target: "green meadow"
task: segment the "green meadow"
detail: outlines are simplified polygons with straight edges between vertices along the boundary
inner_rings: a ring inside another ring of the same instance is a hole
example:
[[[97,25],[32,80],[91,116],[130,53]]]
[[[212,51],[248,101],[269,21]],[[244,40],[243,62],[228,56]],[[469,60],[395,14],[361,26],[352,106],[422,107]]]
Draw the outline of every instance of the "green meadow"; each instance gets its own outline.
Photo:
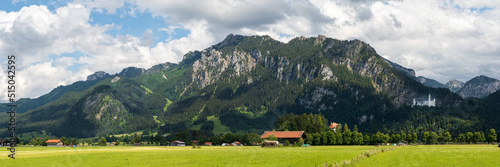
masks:
[[[129,146],[101,146],[94,147],[61,148],[41,147],[17,147],[15,160],[7,157],[8,152],[4,147],[0,152],[0,166],[127,166],[316,166],[332,165],[336,162],[348,161],[370,150],[388,148],[393,146],[380,147],[368,146],[326,146],[270,148],[252,147],[248,146],[238,147],[204,146],[194,149],[188,146],[184,147],[146,146],[137,147]],[[381,152],[359,160],[359,162],[354,162],[353,166],[499,166],[500,148],[492,145],[470,145],[448,146],[441,145],[439,146],[407,146],[388,151]]]
[[[482,167],[489,166],[500,166],[500,148],[495,145],[427,145],[423,146],[408,146],[400,147],[395,150],[377,154],[357,163],[356,166],[423,166],[427,167],[432,166],[465,166],[463,167],[476,166]]]

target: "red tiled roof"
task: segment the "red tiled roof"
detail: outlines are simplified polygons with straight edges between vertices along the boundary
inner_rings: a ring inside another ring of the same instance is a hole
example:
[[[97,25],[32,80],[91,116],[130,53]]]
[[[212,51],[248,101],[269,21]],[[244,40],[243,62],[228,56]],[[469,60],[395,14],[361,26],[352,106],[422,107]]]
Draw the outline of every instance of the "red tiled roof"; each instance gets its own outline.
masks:
[[[265,133],[260,137],[263,138],[267,138],[271,135],[273,135],[277,138],[301,138],[304,133],[304,131],[265,131]]]
[[[242,144],[238,141],[234,141],[233,143]]]
[[[332,122],[330,126],[329,125],[330,129],[337,128],[337,125],[339,124]]]
[[[61,140],[47,140],[46,143],[54,143],[63,142]]]

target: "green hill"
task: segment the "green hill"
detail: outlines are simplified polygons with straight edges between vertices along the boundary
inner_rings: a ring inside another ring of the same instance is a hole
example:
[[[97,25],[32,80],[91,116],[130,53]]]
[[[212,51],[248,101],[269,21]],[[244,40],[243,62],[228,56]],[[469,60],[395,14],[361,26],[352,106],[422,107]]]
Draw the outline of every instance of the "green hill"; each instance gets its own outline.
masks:
[[[284,114],[320,113],[331,122],[346,123],[350,126],[358,125],[359,130],[365,132],[418,132],[425,130],[460,132],[466,130],[481,130],[487,128],[499,128],[496,124],[484,122],[483,118],[489,113],[500,110],[479,99],[464,99],[446,89],[426,87],[384,60],[370,45],[358,40],[338,40],[320,36],[311,38],[299,37],[284,44],[267,36],[243,36],[229,34],[225,40],[201,51],[188,52],[179,64],[161,64],[147,70],[135,68],[124,69],[121,73],[102,80],[85,89],[77,89],[69,91],[59,98],[22,114],[19,121],[20,133],[43,131],[59,136],[93,136],[101,134],[118,134],[129,133],[147,129],[162,134],[169,134],[187,129],[194,129],[214,134],[226,132],[242,133],[249,132],[257,133],[273,129],[278,118]],[[412,106],[414,99],[430,95],[437,100],[435,108]],[[483,108],[467,108],[471,101],[491,110],[482,110]],[[475,112],[481,110],[481,114]]]

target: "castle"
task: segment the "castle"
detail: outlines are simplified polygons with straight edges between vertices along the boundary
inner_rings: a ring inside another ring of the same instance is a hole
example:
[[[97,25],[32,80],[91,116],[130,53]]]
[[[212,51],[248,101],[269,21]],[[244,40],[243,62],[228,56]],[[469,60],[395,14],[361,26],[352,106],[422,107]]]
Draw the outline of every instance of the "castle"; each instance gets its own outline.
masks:
[[[435,107],[436,105],[436,100],[435,98],[431,98],[431,94],[429,94],[428,99],[422,98],[413,99],[413,105],[411,106],[422,106]]]

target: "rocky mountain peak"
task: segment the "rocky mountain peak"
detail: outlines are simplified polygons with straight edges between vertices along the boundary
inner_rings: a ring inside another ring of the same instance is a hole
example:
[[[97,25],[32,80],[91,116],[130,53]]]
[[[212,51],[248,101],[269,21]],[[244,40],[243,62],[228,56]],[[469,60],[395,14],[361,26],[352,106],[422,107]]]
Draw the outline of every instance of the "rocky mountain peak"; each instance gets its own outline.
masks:
[[[481,76],[476,77],[466,82],[463,86],[457,93],[461,96],[465,98],[468,97],[473,97],[482,98],[487,96],[495,92],[500,89],[500,81],[496,79],[481,75]]]
[[[145,69],[141,68],[133,67],[129,67],[124,69],[118,74],[120,75],[127,76],[125,77],[131,78],[139,76],[143,74],[144,72],[145,74]]]
[[[103,78],[105,78],[110,76],[111,75],[103,71],[97,71],[99,72],[95,72],[94,74],[87,76],[87,81],[91,81]]]
[[[241,35],[233,35],[232,33],[230,34],[221,42],[216,45],[215,44],[215,48],[221,48],[227,46],[234,46],[239,45],[237,44],[244,40],[245,38],[245,37]]]
[[[407,76],[413,78],[415,77],[415,71],[413,69],[409,69],[402,66],[396,63],[394,63],[384,58],[385,61],[395,69],[403,73]],[[425,82],[425,78],[423,81],[419,80],[418,81],[422,83]]]
[[[460,81],[453,79],[452,79],[446,83],[445,86],[450,90],[453,92],[455,92],[459,90],[463,87],[464,83]]]

